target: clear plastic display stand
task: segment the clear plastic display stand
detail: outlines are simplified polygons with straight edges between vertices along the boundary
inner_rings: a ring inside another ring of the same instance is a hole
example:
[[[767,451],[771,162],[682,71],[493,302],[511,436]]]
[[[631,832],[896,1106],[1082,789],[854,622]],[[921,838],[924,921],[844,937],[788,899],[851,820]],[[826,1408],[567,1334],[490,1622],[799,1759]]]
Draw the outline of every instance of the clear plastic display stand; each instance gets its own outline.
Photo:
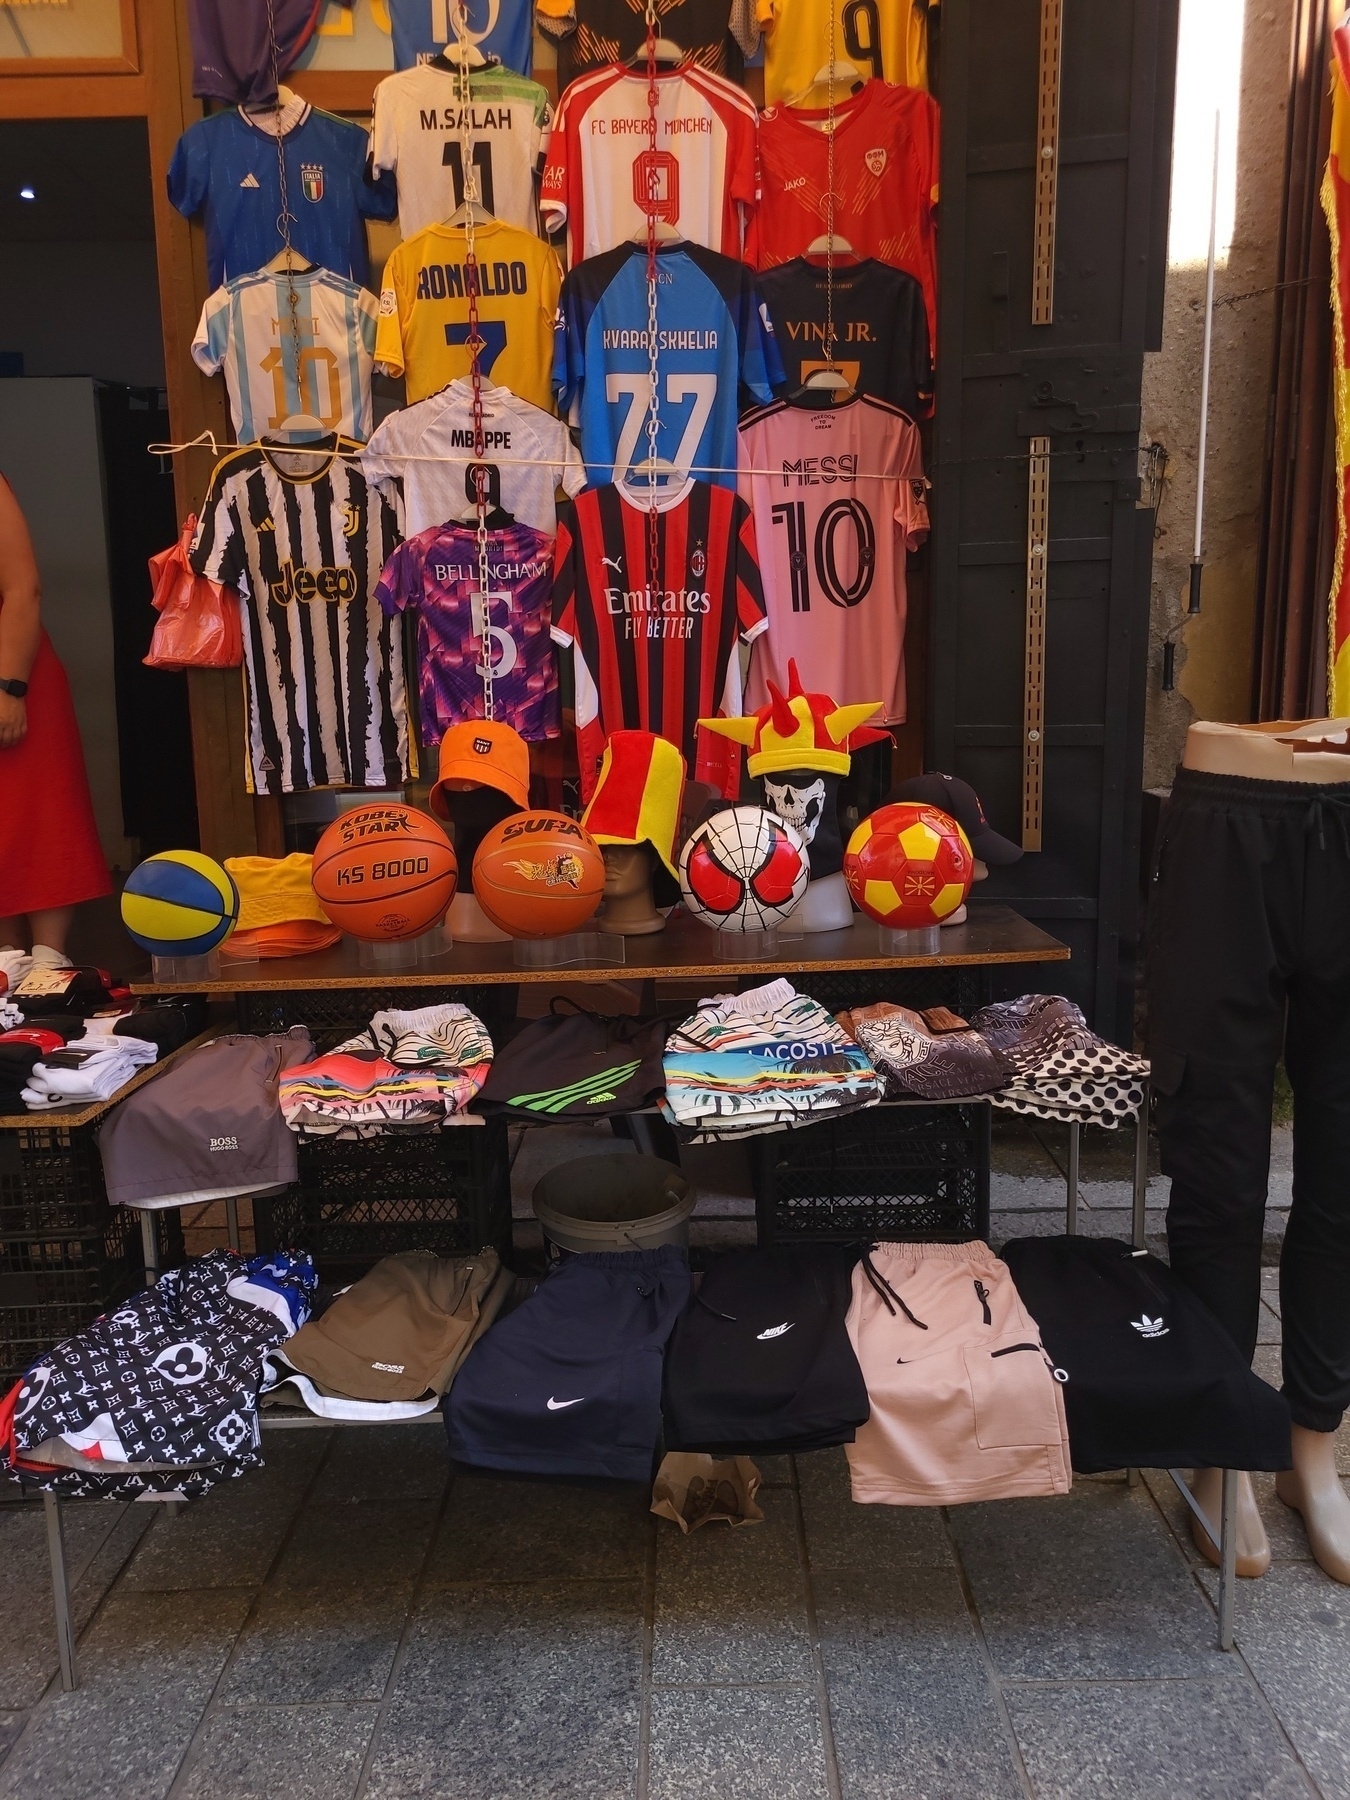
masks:
[[[392,942],[356,939],[359,965],[364,970],[388,972],[407,969],[437,961],[452,949],[453,941],[439,924],[416,937]]]
[[[776,928],[761,931],[735,932],[720,930],[715,933],[717,959],[723,961],[745,961],[772,960],[780,954],[780,931]]]
[[[878,926],[879,951],[882,955],[890,957],[935,956],[941,953],[941,927],[933,926],[900,929]]]
[[[221,952],[217,949],[204,955],[190,956],[152,956],[152,979],[156,985],[172,985],[181,983],[219,980],[221,975]]]
[[[535,939],[513,939],[513,961],[516,967],[524,969],[547,969],[576,965],[623,965],[626,961],[626,940],[621,936],[592,931]]]

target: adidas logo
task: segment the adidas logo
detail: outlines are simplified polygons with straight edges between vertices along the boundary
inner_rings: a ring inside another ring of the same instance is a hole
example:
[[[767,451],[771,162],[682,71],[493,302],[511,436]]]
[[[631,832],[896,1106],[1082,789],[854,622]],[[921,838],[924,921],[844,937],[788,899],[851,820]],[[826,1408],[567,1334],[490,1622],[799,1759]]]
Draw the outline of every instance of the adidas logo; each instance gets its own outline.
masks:
[[[248,189],[257,190],[260,188],[260,184],[251,171],[240,181],[240,189]]]
[[[1139,1321],[1131,1321],[1131,1326],[1145,1338],[1157,1338],[1168,1334],[1170,1328],[1165,1326],[1161,1316],[1155,1319],[1144,1313]]]
[[[557,1114],[574,1105],[595,1105],[615,1100],[618,1091],[640,1068],[640,1058],[629,1063],[613,1067],[558,1088],[513,1097],[509,1104],[542,1113]]]

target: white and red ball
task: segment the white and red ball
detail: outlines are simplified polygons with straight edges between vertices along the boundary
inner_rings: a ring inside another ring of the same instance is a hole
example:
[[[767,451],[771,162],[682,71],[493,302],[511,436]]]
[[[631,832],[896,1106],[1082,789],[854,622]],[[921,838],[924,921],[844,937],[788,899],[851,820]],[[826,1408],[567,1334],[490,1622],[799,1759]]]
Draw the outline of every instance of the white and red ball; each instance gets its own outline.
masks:
[[[842,867],[853,902],[864,912],[886,928],[911,929],[939,925],[965,901],[974,875],[974,854],[965,832],[956,820],[932,806],[915,802],[900,802],[882,806],[860,823],[848,842]]]
[[[799,834],[778,816],[756,805],[735,805],[720,811],[697,827],[681,849],[678,870],[685,905],[692,916],[716,930],[742,933],[770,930],[784,923],[804,895],[810,878],[809,852]]]

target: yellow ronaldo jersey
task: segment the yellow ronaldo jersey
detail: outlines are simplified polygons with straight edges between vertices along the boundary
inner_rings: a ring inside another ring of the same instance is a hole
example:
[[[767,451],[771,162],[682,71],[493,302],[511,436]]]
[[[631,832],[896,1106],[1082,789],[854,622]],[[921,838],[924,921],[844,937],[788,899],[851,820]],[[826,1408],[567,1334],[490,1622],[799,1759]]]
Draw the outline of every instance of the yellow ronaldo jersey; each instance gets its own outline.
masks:
[[[765,105],[797,101],[811,90],[817,74],[830,58],[830,10],[835,9],[835,61],[852,63],[862,76],[900,85],[927,88],[927,0],[756,0],[756,14],[765,36]],[[811,95],[812,105],[823,105],[822,89]]]
[[[398,246],[388,258],[383,278],[375,350],[376,361],[394,375],[404,374],[407,401],[410,405],[469,373],[469,301],[474,279],[466,257],[467,233],[463,227],[432,225]],[[546,242],[528,232],[497,220],[476,226],[477,308],[483,348],[479,365],[483,380],[508,388],[515,395],[552,413],[551,371],[553,326],[561,283],[561,268],[556,254]]]

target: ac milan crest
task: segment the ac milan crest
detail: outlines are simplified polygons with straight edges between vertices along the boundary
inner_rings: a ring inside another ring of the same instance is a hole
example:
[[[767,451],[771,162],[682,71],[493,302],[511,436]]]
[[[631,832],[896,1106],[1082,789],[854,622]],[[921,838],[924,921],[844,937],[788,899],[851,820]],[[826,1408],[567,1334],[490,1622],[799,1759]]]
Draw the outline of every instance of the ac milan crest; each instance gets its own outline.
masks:
[[[706,571],[707,561],[705,551],[701,543],[694,548],[689,560],[689,568],[692,578],[696,581],[702,581]]]

